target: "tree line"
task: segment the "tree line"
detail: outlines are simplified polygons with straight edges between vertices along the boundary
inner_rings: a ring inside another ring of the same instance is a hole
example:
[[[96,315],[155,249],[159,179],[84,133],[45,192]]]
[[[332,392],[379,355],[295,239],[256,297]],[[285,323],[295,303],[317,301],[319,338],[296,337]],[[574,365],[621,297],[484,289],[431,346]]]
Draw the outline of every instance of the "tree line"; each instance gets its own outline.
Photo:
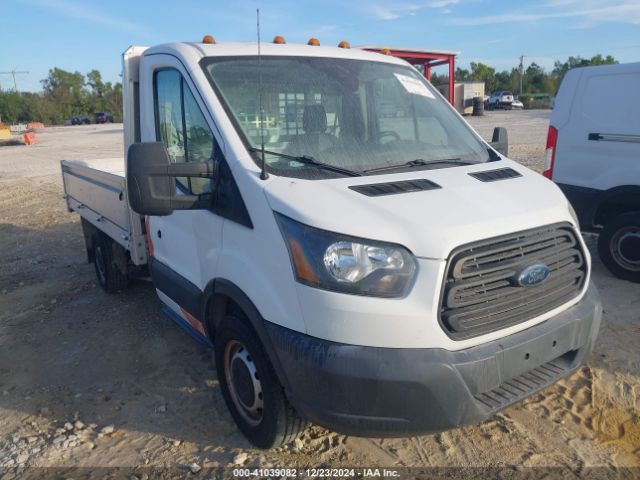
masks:
[[[104,82],[99,71],[93,70],[84,75],[79,72],[71,72],[58,68],[49,69],[47,78],[41,81],[43,89],[40,93],[8,91],[0,91],[0,115],[5,123],[40,121],[46,124],[62,124],[73,116],[82,114],[92,118],[95,112],[104,111],[111,112],[116,122],[122,121],[122,83]],[[498,71],[494,68],[479,62],[470,62],[470,69],[456,68],[456,81],[484,81],[486,94],[499,90],[507,90],[519,95],[526,107],[549,107],[551,99],[556,93],[563,78],[567,71],[573,68],[594,65],[614,64],[618,61],[610,55],[604,56],[599,54],[590,58],[570,57],[564,62],[556,61],[552,70],[548,71],[534,62],[522,69],[515,67],[510,70]],[[433,73],[431,80],[434,85],[446,84],[449,76]]]
[[[565,74],[572,68],[596,65],[617,64],[617,60],[610,55],[604,56],[599,54],[590,58],[570,57],[565,61],[555,61],[552,71],[547,71],[539,65],[534,62],[523,68],[515,67],[510,70],[498,71],[494,68],[479,62],[470,62],[470,69],[456,68],[455,81],[476,81],[485,83],[485,94],[489,95],[495,91],[510,91],[516,95],[525,103],[525,107],[550,107],[551,97],[555,96]],[[434,85],[447,84],[449,75],[439,75],[433,74],[431,80]]]
[[[4,123],[13,123],[37,121],[52,125],[62,124],[75,115],[85,115],[92,120],[95,113],[104,111],[112,113],[116,122],[122,121],[122,87],[121,83],[104,82],[100,72],[94,69],[84,75],[79,72],[71,72],[58,68],[49,69],[47,78],[41,81],[43,91],[36,93],[30,92],[0,91],[0,115]]]

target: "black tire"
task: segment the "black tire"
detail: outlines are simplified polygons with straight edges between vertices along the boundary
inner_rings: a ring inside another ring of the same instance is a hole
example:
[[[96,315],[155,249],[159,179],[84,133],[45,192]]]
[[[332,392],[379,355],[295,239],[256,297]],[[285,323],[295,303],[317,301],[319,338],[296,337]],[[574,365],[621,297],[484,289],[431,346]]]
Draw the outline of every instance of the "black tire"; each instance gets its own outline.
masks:
[[[640,284],[640,212],[632,212],[619,215],[610,220],[604,227],[600,234],[598,241],[598,248],[600,257],[604,264],[616,277]]]
[[[115,293],[126,289],[128,282],[128,276],[126,271],[123,272],[118,266],[115,260],[115,255],[123,255],[126,260],[126,252],[117,250],[122,248],[120,245],[116,244],[108,237],[100,232],[93,235],[93,247],[94,265],[97,278],[100,285],[107,293]]]
[[[215,360],[218,377],[225,402],[233,418],[240,430],[254,446],[265,449],[278,447],[292,442],[306,429],[307,423],[290,405],[273,367],[257,336],[243,317],[233,314],[225,317],[216,330],[215,339]]]

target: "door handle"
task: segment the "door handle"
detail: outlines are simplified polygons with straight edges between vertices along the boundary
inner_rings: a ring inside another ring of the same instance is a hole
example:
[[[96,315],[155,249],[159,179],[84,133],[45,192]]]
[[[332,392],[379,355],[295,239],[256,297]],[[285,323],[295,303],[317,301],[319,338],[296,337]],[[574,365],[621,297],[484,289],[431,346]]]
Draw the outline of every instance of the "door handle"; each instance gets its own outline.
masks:
[[[640,143],[640,135],[620,134],[594,133],[588,133],[588,140],[593,141],[623,142],[626,143]]]

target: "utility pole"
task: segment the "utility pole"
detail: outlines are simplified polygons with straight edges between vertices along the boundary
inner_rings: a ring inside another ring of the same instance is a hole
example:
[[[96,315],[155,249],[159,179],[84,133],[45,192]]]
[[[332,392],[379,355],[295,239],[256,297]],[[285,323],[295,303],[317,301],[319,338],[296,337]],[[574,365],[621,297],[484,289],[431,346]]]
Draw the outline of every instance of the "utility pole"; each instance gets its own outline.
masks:
[[[519,95],[522,95],[523,85],[523,81],[524,67],[523,63],[524,57],[522,54],[520,57],[519,72],[520,70],[520,84]]]
[[[16,78],[16,74],[29,74],[29,72],[27,71],[19,71],[14,68],[13,70],[9,71],[0,72],[0,75],[11,75],[13,79],[14,86],[14,90],[17,92],[18,91],[17,86]]]

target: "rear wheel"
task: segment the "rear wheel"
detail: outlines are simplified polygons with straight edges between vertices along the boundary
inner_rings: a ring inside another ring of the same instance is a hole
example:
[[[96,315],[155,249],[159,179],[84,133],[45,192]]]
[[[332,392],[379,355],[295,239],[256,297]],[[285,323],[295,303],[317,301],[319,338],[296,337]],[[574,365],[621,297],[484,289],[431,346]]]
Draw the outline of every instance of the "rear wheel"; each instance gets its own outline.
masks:
[[[598,246],[600,257],[607,268],[617,277],[634,282],[640,283],[640,212],[632,212],[616,216],[605,225],[599,237]]]
[[[93,247],[94,265],[97,278],[100,285],[107,293],[114,293],[126,289],[128,282],[128,278],[126,270],[126,253],[120,245],[116,244],[108,237],[100,232],[96,232],[93,237]],[[118,265],[118,263],[125,263],[125,267],[123,272],[123,265]]]
[[[215,360],[218,377],[225,402],[233,418],[241,431],[254,446],[261,448],[271,448],[290,443],[302,433],[306,427],[306,423],[290,405],[280,384],[274,369],[257,336],[244,319],[237,315],[227,315],[216,330],[215,341]]]

